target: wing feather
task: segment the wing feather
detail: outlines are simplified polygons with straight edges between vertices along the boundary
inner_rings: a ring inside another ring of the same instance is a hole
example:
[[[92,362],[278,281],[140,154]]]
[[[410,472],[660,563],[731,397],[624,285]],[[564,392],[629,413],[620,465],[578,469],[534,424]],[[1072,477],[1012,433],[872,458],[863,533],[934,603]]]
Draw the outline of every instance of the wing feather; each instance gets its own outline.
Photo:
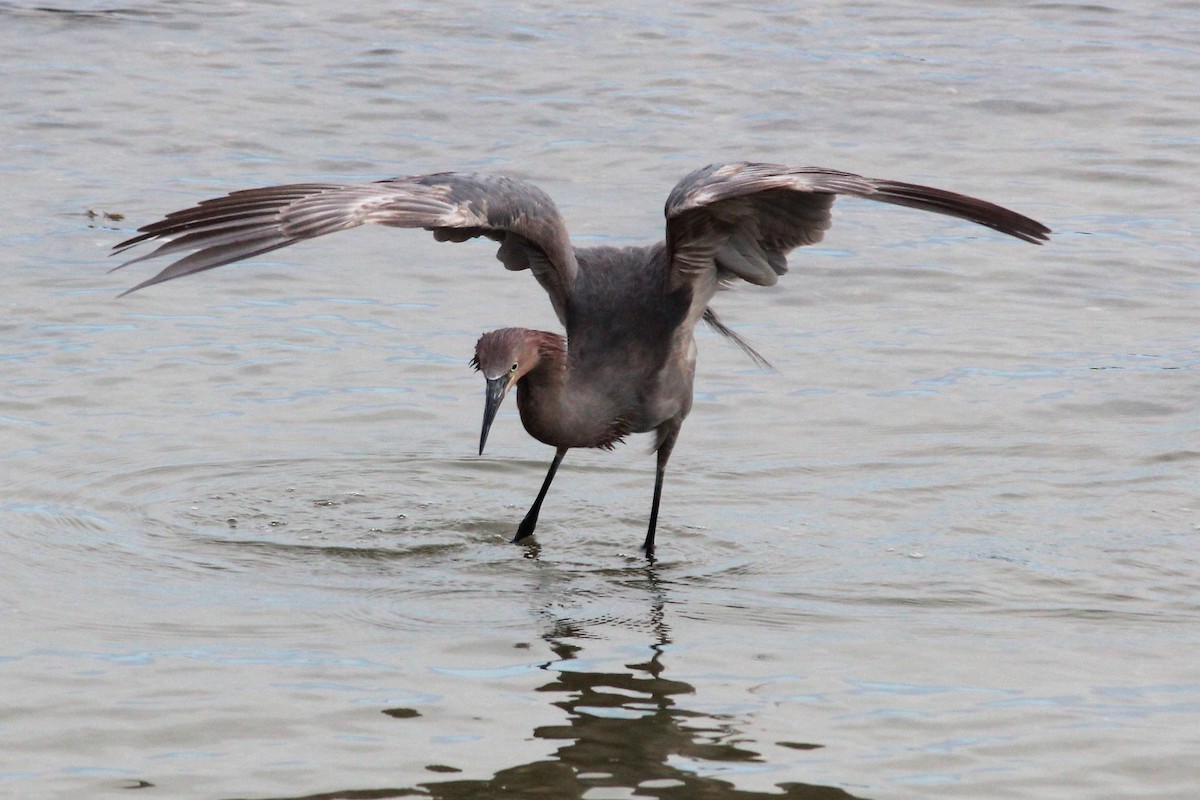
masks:
[[[368,224],[431,230],[437,240],[459,242],[482,235],[501,244],[496,255],[510,270],[530,269],[549,295],[559,318],[565,322],[566,296],[579,268],[563,221],[551,199],[537,187],[514,178],[448,172],[391,179],[363,185],[306,183],[241,190],[177,211],[139,229],[139,234],[114,246],[114,255],[146,242],[162,241],[156,249],[120,264],[116,269],[155,258],[192,251],[124,293],[257,256],[298,242]]]
[[[816,167],[792,167],[744,162],[709,166],[689,174],[675,186],[666,203],[667,244],[672,264],[672,286],[684,285],[713,270],[722,281],[738,278],[757,285],[773,285],[787,269],[786,254],[796,247],[819,242],[831,223],[831,208],[836,195],[848,195],[958,217],[1037,245],[1047,240],[1050,229],[1035,220],[995,204],[961,194],[915,184],[869,178],[845,172]]]

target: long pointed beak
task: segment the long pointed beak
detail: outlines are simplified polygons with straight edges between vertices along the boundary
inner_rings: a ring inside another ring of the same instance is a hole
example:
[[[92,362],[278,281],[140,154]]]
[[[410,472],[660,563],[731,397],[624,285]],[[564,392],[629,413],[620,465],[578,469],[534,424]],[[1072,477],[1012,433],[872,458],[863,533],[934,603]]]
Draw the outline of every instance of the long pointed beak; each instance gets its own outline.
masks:
[[[485,399],[485,404],[479,450],[479,454],[482,455],[490,429],[500,406],[509,388],[509,378],[507,374],[496,378],[487,380]]]

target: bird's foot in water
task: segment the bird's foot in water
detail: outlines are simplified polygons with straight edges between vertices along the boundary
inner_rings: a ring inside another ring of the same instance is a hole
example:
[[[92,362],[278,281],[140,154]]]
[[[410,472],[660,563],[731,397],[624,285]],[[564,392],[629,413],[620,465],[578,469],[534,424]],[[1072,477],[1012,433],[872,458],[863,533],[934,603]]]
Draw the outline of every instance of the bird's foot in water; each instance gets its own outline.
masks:
[[[515,535],[511,541],[513,544],[519,543],[533,534],[536,526],[537,520],[537,516],[531,517],[527,516],[520,524]]]
[[[649,528],[641,548],[644,552],[647,560],[654,562],[655,546],[655,540],[658,506],[658,497],[656,492],[655,502],[652,511],[652,515]]]

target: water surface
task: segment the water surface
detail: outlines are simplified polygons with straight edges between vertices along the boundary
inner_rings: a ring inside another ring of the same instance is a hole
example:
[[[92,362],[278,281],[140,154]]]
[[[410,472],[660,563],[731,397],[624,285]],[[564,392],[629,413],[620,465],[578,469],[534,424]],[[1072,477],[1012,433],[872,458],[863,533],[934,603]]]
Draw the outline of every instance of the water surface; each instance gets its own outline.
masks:
[[[1200,490],[1197,200],[1200,8],[1194,3],[962,3],[908,1],[885,7],[824,1],[786,9],[745,3],[461,4],[0,3],[3,314],[0,318],[0,795],[16,797],[361,798],[407,797],[1192,798],[1200,771]],[[108,248],[160,214],[225,191],[276,182],[372,179],[451,168],[508,172],[536,182],[555,197],[578,242],[625,244],[661,237],[661,207],[674,181],[704,163],[744,158],[840,168],[979,194],[1044,220],[1057,234],[1039,249],[954,220],[843,200],[825,242],[797,253],[779,286],[723,294],[716,308],[776,366],[764,372],[711,333],[702,334],[696,404],[670,465],[656,564],[639,556],[654,474],[645,436],[613,453],[571,452],[528,547],[507,544],[551,457],[506,408],[482,458],[475,456],[484,385],[466,364],[480,331],[513,324],[556,330],[552,309],[531,279],[499,269],[487,244],[437,245],[419,232],[359,230],[117,300],[153,267],[106,275]]]

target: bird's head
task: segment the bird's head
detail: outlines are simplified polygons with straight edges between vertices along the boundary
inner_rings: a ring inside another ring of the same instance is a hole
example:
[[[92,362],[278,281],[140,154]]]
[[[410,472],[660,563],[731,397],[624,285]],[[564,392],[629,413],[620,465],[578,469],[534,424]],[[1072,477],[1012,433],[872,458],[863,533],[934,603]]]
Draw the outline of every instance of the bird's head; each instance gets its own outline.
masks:
[[[508,392],[516,383],[536,366],[540,360],[539,343],[541,332],[520,328],[505,328],[483,334],[477,342],[472,364],[486,379],[485,405],[481,435],[479,453],[483,452],[491,425],[503,400]]]

